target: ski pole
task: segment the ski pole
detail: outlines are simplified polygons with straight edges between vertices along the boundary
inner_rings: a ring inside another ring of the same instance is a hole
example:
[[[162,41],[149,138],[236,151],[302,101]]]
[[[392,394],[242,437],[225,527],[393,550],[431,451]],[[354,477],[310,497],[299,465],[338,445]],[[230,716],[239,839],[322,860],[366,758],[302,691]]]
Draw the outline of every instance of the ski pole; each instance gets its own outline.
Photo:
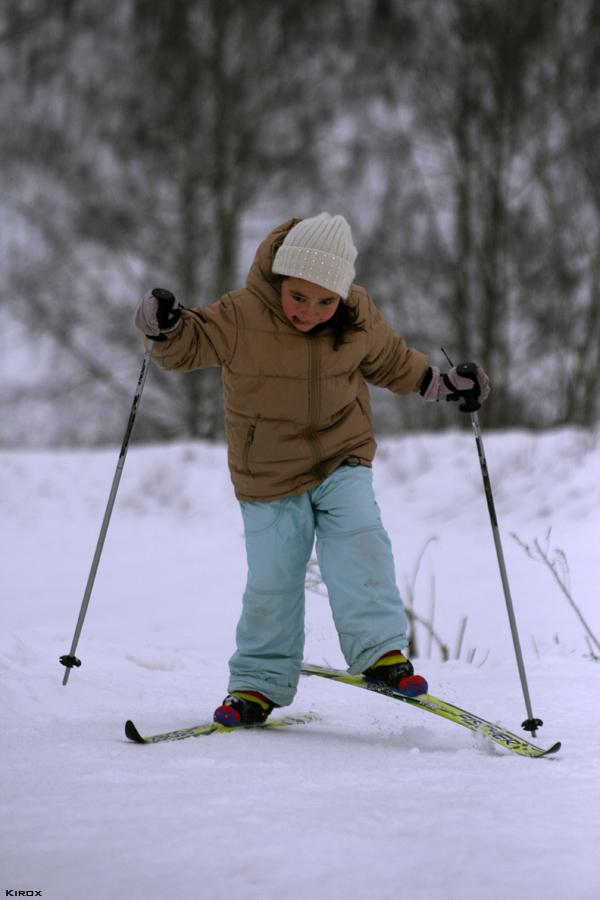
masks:
[[[522,724],[522,728],[536,736],[536,729],[542,726],[543,722],[533,716],[531,703],[514,610],[500,536],[490,480],[487,465],[477,411],[481,407],[473,390],[462,392],[464,403],[459,406],[460,411],[470,413],[478,454],[497,556],[516,657],[528,718]],[[468,362],[460,364],[456,368],[457,374],[463,377],[470,378],[476,384],[475,370],[478,368],[476,363]]]
[[[71,668],[80,666],[81,662],[75,655],[79,639],[87,611],[108,528],[120,481],[140,401],[155,343],[159,338],[149,337],[130,413],[129,418],[103,520],[84,595],[69,654],[60,657],[61,664],[66,667],[62,685],[67,684]],[[166,301],[174,299],[173,293],[164,289],[158,288],[153,290],[153,294],[157,299]]]

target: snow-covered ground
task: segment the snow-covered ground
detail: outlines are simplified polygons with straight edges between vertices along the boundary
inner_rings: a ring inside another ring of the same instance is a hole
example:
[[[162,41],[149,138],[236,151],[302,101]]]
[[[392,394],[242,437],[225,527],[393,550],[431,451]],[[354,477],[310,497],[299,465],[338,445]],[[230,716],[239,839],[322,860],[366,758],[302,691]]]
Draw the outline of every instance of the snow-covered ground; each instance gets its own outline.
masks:
[[[2,629],[0,636],[2,816],[0,892],[40,891],[45,900],[372,900],[523,900],[597,900],[600,896],[600,721],[600,664],[591,660],[583,628],[547,566],[529,558],[517,541],[565,551],[572,594],[595,635],[600,636],[600,466],[597,435],[572,430],[541,434],[483,433],[535,716],[545,720],[536,742],[564,741],[558,757],[531,761],[482,743],[466,729],[399,703],[321,679],[302,679],[292,712],[316,711],[322,719],[304,726],[228,734],[145,747],[126,742],[122,725],[131,716],[144,734],[207,721],[224,695],[246,570],[241,518],[230,486],[223,447],[192,443],[131,448],[78,651],[83,662],[63,688],[59,655],[68,654],[119,450],[96,452],[7,452],[0,454]],[[420,629],[418,670],[429,679],[431,692],[518,732],[525,712],[473,436],[469,431],[394,439],[381,444],[375,468],[378,497],[395,549],[398,582],[419,616],[429,617],[454,658],[462,618],[468,619],[460,656],[445,663]],[[318,591],[307,595],[307,661],[344,667],[326,600]]]

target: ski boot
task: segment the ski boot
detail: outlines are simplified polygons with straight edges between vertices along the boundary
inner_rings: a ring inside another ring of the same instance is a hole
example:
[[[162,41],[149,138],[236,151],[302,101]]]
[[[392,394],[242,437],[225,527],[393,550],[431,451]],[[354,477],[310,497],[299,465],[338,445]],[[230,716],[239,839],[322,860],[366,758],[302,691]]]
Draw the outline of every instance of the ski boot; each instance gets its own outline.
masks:
[[[249,690],[247,691],[235,691],[228,695],[214,713],[214,719],[216,723],[232,727],[258,725],[264,723],[276,705],[259,692]]]
[[[421,675],[415,675],[412,663],[399,651],[389,651],[363,673],[364,677],[381,685],[399,690],[407,697],[415,697],[427,693],[428,687],[426,680]]]

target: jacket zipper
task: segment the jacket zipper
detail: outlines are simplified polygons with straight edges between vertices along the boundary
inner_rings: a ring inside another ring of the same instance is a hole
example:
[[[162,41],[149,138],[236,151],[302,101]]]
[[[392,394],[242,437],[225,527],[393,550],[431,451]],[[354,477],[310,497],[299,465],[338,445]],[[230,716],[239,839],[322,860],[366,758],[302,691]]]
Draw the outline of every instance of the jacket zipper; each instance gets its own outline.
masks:
[[[319,421],[320,411],[320,382],[319,378],[321,347],[319,338],[315,336],[310,336],[310,370],[309,393],[309,416],[307,436],[313,455],[315,467],[321,462],[322,456],[322,448],[315,432],[315,427]]]

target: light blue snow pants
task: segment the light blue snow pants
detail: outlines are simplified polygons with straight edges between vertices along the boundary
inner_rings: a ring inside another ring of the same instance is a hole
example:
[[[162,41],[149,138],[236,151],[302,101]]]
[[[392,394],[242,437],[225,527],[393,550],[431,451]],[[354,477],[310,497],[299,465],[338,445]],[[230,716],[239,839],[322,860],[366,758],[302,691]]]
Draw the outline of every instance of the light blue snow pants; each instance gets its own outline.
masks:
[[[350,672],[361,673],[388,651],[406,648],[406,617],[395,579],[395,570],[390,540],[382,524],[372,485],[372,469],[365,467],[340,466],[324,481],[313,489],[285,499],[265,502],[241,502],[244,523],[248,564],[248,580],[243,599],[243,609],[236,633],[237,649],[230,661],[229,691],[248,689],[258,690],[279,706],[290,705],[296,692],[304,647],[305,579],[316,533],[317,557],[324,582],[327,586],[331,608],[341,647]]]

